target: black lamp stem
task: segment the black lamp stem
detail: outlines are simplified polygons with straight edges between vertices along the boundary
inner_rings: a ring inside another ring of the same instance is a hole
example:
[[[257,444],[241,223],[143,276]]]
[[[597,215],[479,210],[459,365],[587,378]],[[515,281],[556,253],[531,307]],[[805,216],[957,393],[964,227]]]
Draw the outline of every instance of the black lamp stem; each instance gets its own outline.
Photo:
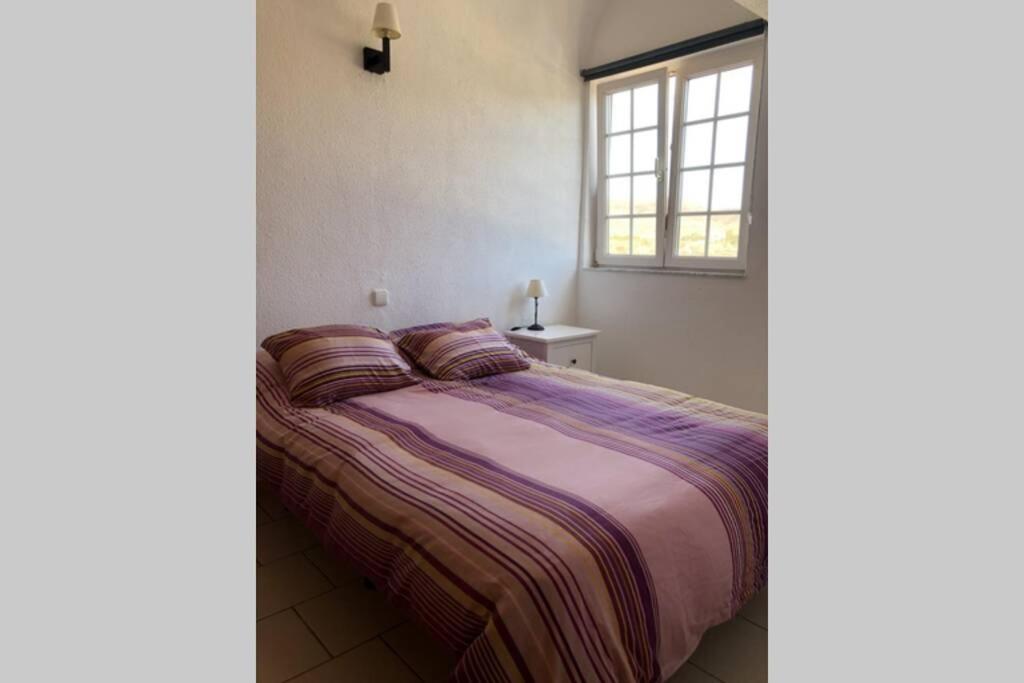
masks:
[[[539,297],[534,297],[535,303],[535,319],[533,324],[526,329],[533,331],[542,331],[546,328],[539,324],[538,319],[538,315]]]

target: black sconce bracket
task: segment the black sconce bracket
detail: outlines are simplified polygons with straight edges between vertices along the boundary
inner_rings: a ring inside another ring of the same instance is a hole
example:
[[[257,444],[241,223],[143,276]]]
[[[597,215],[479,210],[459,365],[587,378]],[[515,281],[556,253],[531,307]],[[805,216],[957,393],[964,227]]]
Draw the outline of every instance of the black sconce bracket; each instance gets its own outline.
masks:
[[[373,73],[380,74],[390,72],[390,39],[386,37],[382,39],[383,45],[383,50],[378,50],[368,47],[363,47],[364,69]]]

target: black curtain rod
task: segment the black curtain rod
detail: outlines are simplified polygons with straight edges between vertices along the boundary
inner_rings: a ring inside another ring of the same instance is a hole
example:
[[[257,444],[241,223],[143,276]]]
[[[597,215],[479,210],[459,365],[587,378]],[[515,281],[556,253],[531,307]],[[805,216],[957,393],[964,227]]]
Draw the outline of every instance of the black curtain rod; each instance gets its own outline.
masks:
[[[580,70],[580,75],[586,81],[613,75],[731,43],[763,34],[767,26],[767,22],[761,18],[700,36],[594,67]]]

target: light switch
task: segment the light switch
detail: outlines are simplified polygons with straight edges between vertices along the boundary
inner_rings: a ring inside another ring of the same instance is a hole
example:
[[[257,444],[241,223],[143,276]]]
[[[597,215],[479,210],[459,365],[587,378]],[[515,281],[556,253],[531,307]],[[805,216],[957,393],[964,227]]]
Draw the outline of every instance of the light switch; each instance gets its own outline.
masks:
[[[389,299],[389,292],[385,289],[374,289],[372,292],[372,301],[374,306],[387,306]]]

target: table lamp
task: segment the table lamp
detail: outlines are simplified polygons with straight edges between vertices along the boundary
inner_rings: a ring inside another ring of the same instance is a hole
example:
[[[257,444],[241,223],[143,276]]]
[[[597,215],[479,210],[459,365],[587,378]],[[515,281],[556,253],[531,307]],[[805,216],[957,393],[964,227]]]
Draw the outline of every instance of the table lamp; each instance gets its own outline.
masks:
[[[529,282],[526,292],[526,297],[534,298],[535,306],[535,315],[534,323],[526,329],[533,331],[542,331],[545,329],[538,321],[538,308],[539,298],[546,296],[548,293],[543,280],[537,279],[532,279]]]

